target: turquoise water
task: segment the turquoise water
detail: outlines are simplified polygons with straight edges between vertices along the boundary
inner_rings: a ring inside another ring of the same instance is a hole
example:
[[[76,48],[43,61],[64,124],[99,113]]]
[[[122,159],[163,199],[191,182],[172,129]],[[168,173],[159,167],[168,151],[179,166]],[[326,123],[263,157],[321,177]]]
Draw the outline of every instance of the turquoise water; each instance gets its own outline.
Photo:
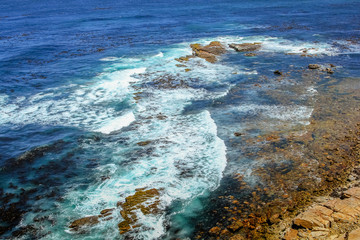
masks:
[[[275,129],[308,124],[317,94],[317,82],[305,82],[297,75],[283,80],[280,85],[274,84],[274,71],[279,69],[284,72],[306,67],[309,63],[334,64],[338,67],[334,75],[337,79],[359,76],[359,17],[360,1],[333,1],[325,3],[310,1],[221,1],[176,2],[114,1],[77,1],[1,1],[0,6],[0,114],[1,216],[0,233],[4,238],[25,239],[120,239],[159,239],[192,238],[195,230],[194,219],[204,216],[204,209],[212,207],[206,200],[214,190],[223,188],[222,178],[236,172],[243,173],[251,181],[257,181],[251,174],[254,163],[242,154],[238,147],[248,144],[232,134],[237,131],[255,136]],[[121,236],[116,225],[123,220],[118,210],[114,211],[112,220],[103,221],[81,233],[70,231],[68,227],[71,222],[82,217],[96,215],[103,209],[116,207],[117,203],[134,194],[138,188],[155,188],[160,190],[159,205],[160,213],[153,215],[137,215],[140,227]],[[232,43],[261,42],[262,47],[256,57],[247,57],[230,49],[214,65],[198,58],[190,60],[186,65],[192,71],[186,72],[175,59],[192,53],[189,43],[207,44],[218,40],[225,45]],[[293,85],[296,90],[281,93],[292,97],[290,102],[280,102],[265,93],[264,89],[278,91]],[[172,88],[156,82],[164,79],[179,87]],[[305,48],[316,58],[300,56]],[[140,146],[136,143],[150,141],[148,145]],[[264,75],[273,81],[264,82]]]

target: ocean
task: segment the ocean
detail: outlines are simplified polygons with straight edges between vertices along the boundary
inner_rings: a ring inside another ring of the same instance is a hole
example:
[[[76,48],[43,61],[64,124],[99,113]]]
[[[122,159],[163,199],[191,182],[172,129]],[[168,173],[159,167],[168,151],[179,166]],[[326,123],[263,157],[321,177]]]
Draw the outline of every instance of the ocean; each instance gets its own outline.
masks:
[[[260,164],[250,153],[257,153],[257,143],[251,140],[274,131],[300,133],[304,126],[309,125],[320,89],[331,80],[339,82],[347,78],[360,78],[360,1],[331,0],[327,1],[244,0],[240,1],[117,1],[109,0],[49,1],[1,0],[0,5],[0,193],[1,214],[0,234],[3,239],[194,239],[200,228],[209,230],[219,216],[209,216],[208,211],[219,206],[211,200],[228,193],[234,175],[241,174],[251,187],[262,180],[254,173]],[[193,54],[190,44],[198,43],[204,46],[216,40],[227,49],[214,64],[197,57],[181,63],[175,59]],[[324,73],[320,80],[303,76],[309,64],[318,64],[325,68],[336,67],[333,74]],[[227,46],[232,43],[261,43],[261,48],[253,55],[246,56]],[[69,227],[73,221],[90,216],[98,216],[84,227]],[[120,235],[118,224],[124,221],[129,228]],[[99,215],[105,208],[112,213],[104,217]],[[283,73],[279,76],[273,73],[277,70]]]

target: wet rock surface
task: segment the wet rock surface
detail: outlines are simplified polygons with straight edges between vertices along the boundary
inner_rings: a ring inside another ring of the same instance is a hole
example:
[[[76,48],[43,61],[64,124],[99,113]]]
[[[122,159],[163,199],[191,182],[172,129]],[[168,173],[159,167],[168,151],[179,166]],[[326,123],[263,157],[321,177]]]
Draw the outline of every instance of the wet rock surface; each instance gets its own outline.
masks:
[[[261,43],[244,43],[240,44],[232,43],[233,44],[229,44],[229,47],[234,49],[238,52],[250,52],[259,50],[261,47]]]
[[[140,211],[143,215],[158,214],[160,211],[159,205],[160,203],[159,197],[161,193],[156,189],[137,189],[136,193],[127,197],[126,197],[124,202],[118,202],[116,208],[105,209],[101,211],[99,215],[89,216],[78,219],[70,223],[69,228],[73,231],[80,233],[88,230],[92,227],[98,224],[102,221],[106,221],[110,220],[114,218],[114,211],[119,211],[121,216],[124,219],[118,225],[118,227],[120,234],[124,234],[132,230],[141,226],[141,225],[138,221],[138,211]]]
[[[241,136],[242,140],[256,145],[257,152],[252,148],[243,150],[249,157],[254,158],[259,162],[259,166],[252,174],[259,178],[258,184],[249,183],[244,175],[240,173],[233,175],[231,179],[225,177],[227,189],[223,189],[216,199],[211,200],[216,208],[209,210],[208,217],[213,224],[212,228],[202,228],[201,224],[198,225],[197,239],[229,239],[224,233],[230,233],[230,237],[249,239],[327,239],[331,236],[338,237],[354,228],[358,218],[357,208],[358,208],[357,192],[351,188],[347,191],[336,192],[338,200],[326,198],[324,202],[309,206],[323,196],[328,196],[335,189],[359,178],[359,173],[356,169],[359,163],[360,135],[360,124],[359,93],[355,88],[347,87],[357,81],[349,79],[349,84],[346,79],[341,83],[321,88],[310,119],[310,124],[291,130],[275,130],[265,135],[252,139],[246,134]],[[326,73],[319,71],[304,70],[304,78],[309,79],[316,79],[316,73],[326,78]],[[344,228],[343,224],[351,225],[352,227]],[[306,208],[308,212],[302,214]]]
[[[197,43],[193,44],[190,44],[191,50],[192,48],[193,55],[189,55],[174,59],[177,61],[181,63],[185,63],[191,59],[192,58],[198,57],[204,59],[210,63],[214,63],[218,60],[217,57],[225,53],[226,53],[226,49],[220,42],[216,41],[212,41],[207,45],[203,46],[203,45]],[[187,66],[185,65],[178,65],[181,66]]]
[[[144,215],[155,214],[159,213],[159,205],[160,203],[159,198],[160,192],[156,189],[151,189],[147,190],[143,189],[139,189],[135,194],[130,196],[125,199],[125,202],[119,202],[117,206],[121,208],[120,213],[124,220],[118,224],[120,234],[124,234],[132,229],[139,227],[138,219],[136,213],[139,209]]]
[[[360,200],[358,197],[360,193],[360,187],[351,187],[345,191],[338,190],[344,198],[336,198],[328,197],[330,200],[321,201],[314,204],[309,208],[294,218],[292,228],[287,229],[287,232],[292,232],[296,231],[296,233],[292,234],[292,238],[288,238],[289,239],[308,239],[312,237],[315,239],[352,239],[360,239],[360,230],[359,226],[360,214]],[[288,233],[283,237],[287,239]]]
[[[190,47],[191,47],[193,51],[193,55],[202,58],[211,63],[213,63],[217,61],[217,56],[224,54],[226,51],[225,47],[219,42],[218,41],[214,41],[209,44],[210,45],[203,46],[199,44],[191,44]]]
[[[308,68],[311,69],[319,69],[320,67],[320,65],[316,64],[309,64]]]

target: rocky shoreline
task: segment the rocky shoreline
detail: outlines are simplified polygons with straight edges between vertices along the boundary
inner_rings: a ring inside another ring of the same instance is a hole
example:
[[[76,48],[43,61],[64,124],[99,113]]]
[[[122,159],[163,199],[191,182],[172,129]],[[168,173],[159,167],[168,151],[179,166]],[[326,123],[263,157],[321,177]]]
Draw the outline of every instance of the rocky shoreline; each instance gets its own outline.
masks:
[[[317,100],[310,124],[303,129],[306,133],[301,135],[293,135],[283,132],[275,132],[266,136],[261,136],[253,142],[263,142],[263,149],[255,154],[258,159],[267,159],[267,167],[259,168],[256,173],[263,184],[249,187],[241,174],[233,177],[238,182],[233,182],[229,196],[221,196],[224,208],[216,211],[223,217],[207,232],[199,232],[198,239],[229,239],[233,240],[246,239],[352,239],[356,232],[351,232],[358,227],[359,221],[358,209],[360,203],[357,197],[359,188],[352,188],[359,186],[360,136],[360,114],[358,104],[359,94],[358,79],[349,79],[341,83],[324,87]],[[236,193],[242,191],[248,193],[248,198],[236,198]],[[291,159],[290,162],[277,163],[271,159]],[[348,205],[352,206],[350,210],[343,207]]]
[[[323,90],[319,96],[313,113],[311,117],[311,124],[301,129],[275,131],[266,135],[251,139],[238,132],[233,133],[237,137],[242,138],[249,143],[256,143],[260,150],[255,153],[255,158],[263,162],[263,167],[259,167],[254,173],[260,180],[258,186],[251,186],[244,180],[244,176],[239,172],[229,179],[231,187],[227,192],[233,194],[227,195],[218,195],[215,205],[221,207],[213,211],[217,223],[209,229],[198,226],[199,231],[195,235],[194,239],[229,239],[233,240],[246,239],[326,239],[330,238],[340,240],[343,235],[346,239],[354,234],[350,232],[358,215],[350,216],[343,212],[336,211],[338,205],[344,205],[344,201],[351,201],[360,206],[349,191],[360,191],[356,188],[351,188],[340,195],[349,195],[349,200],[333,197],[334,192],[344,191],[340,186],[349,185],[348,180],[357,177],[360,145],[360,113],[357,105],[360,92],[346,86],[347,82],[328,86],[322,86]],[[120,234],[124,234],[138,227],[133,211],[140,209],[145,214],[157,214],[158,200],[151,199],[158,194],[157,189],[145,190],[141,189],[133,196],[129,196],[125,203],[117,206],[125,220],[118,225]],[[191,44],[193,54],[175,59],[179,62],[178,67],[187,67],[187,63],[190,59],[198,57],[212,63],[218,62],[218,57],[224,54],[228,51],[223,43],[215,41],[207,45]],[[334,74],[335,65],[330,64],[326,66],[311,63],[306,69],[301,70],[304,81],[321,81],[328,78],[325,74]],[[110,209],[103,214],[87,217],[73,221],[69,227],[75,231],[88,227],[108,218],[114,209]],[[245,43],[243,44],[232,44],[228,46],[238,52],[246,52],[245,56],[252,54],[261,48],[261,43]],[[146,205],[150,204],[154,210],[144,211],[142,201],[152,200]],[[273,73],[281,79],[288,77],[291,73],[284,74],[278,70]],[[156,191],[154,196],[136,198],[149,191]],[[346,219],[353,219],[352,223],[343,224]],[[287,159],[287,161],[276,162],[272,159]],[[161,84],[167,83],[173,89],[170,79]],[[123,207],[127,204],[132,206],[128,209]],[[254,152],[247,152],[254,157]],[[192,69],[186,68],[186,72]],[[321,198],[324,202],[319,203]]]
[[[320,93],[317,97],[309,125],[301,129],[293,129],[289,131],[278,130],[255,139],[247,139],[242,132],[234,132],[235,137],[243,137],[249,143],[254,142],[261,149],[255,153],[248,151],[248,155],[262,162],[264,166],[256,169],[255,174],[260,180],[258,185],[252,187],[244,180],[244,176],[239,173],[226,180],[231,186],[225,191],[226,195],[214,194],[220,199],[213,199],[215,208],[208,213],[216,223],[210,229],[199,225],[196,239],[307,239],[355,239],[350,237],[356,234],[350,230],[356,229],[358,214],[350,215],[337,209],[351,201],[356,209],[358,205],[356,198],[348,193],[358,189],[349,187],[357,185],[354,181],[358,178],[358,169],[360,150],[360,110],[358,106],[359,92],[359,79],[347,79],[338,82],[330,77],[335,71],[336,67],[332,64],[323,65],[317,64],[309,64],[308,68],[300,70],[304,81],[320,82],[327,81],[319,85]],[[310,216],[325,215],[317,209],[323,209],[327,215],[325,223],[314,228],[302,223]],[[250,51],[256,51],[261,47],[261,43],[249,43],[244,47],[250,47]],[[274,72],[280,80],[289,77],[292,73],[283,74],[280,70]],[[331,196],[340,191],[349,196],[348,200]],[[230,47],[242,52],[234,47],[241,47],[234,44]],[[348,186],[349,191],[345,191],[344,186]],[[320,199],[325,199],[323,203],[318,203]]]
[[[274,84],[279,83],[293,74],[300,74],[304,82],[318,82],[319,91],[310,120],[310,124],[302,127],[277,129],[264,135],[250,137],[242,132],[233,132],[234,136],[244,142],[249,146],[256,145],[257,150],[242,148],[245,155],[257,161],[259,165],[252,174],[259,180],[257,185],[249,184],[241,171],[225,178],[229,187],[226,191],[215,192],[216,199],[212,199],[214,207],[208,214],[212,220],[203,225],[196,226],[197,231],[193,239],[228,239],[232,240],[249,239],[315,239],[354,240],[359,233],[360,213],[360,112],[359,104],[360,94],[360,79],[346,79],[339,82],[330,77],[337,68],[332,64],[310,64],[292,72],[274,71]],[[164,213],[160,203],[161,189],[141,188],[112,208],[104,209],[98,214],[70,220],[68,227],[71,232],[80,234],[100,223],[120,216],[124,219],[118,222],[117,228],[122,236],[128,237],[128,233],[135,232],[141,225],[138,220],[137,213],[145,215],[158,215]],[[175,59],[179,62],[178,67],[186,67],[185,72],[191,71],[188,61],[193,58],[201,58],[211,63],[218,61],[220,56],[233,49],[237,52],[245,52],[244,57],[257,55],[256,51],[261,49],[262,43],[230,44],[228,49],[223,43],[212,41],[208,45],[190,44],[193,54]],[[164,76],[153,81],[155,88],[187,88],[186,82],[170,76]],[[45,147],[40,147],[16,159],[14,166],[42,156],[44,151],[50,151]],[[264,90],[262,94],[267,94],[281,103],[290,100],[281,93],[288,90],[285,86],[277,92],[273,90]],[[140,147],[148,145],[151,140],[136,143]],[[10,220],[16,225],[22,213],[19,213],[15,221],[15,216]],[[30,231],[36,233],[33,228],[16,234],[20,236]],[[3,212],[4,218],[15,210],[10,209]],[[140,99],[141,92],[136,92],[134,100]],[[166,116],[160,114],[155,117],[163,121]],[[253,87],[262,88],[257,82]]]

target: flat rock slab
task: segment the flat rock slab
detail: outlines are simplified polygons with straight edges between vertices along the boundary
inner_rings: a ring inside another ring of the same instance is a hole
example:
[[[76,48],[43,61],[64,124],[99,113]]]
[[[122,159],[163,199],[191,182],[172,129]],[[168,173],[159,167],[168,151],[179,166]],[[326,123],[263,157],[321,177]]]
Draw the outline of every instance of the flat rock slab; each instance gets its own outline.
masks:
[[[360,240],[360,228],[355,230],[354,230],[349,233],[348,240]]]
[[[229,47],[234,49],[238,52],[249,52],[259,50],[261,47],[261,43],[245,43],[239,44],[231,43],[233,44],[229,44]]]
[[[336,199],[328,201],[325,203],[323,205],[331,209],[336,212],[348,215],[354,218],[360,216],[360,200],[356,198],[352,197],[342,200],[340,199]]]
[[[331,209],[325,207],[320,205],[317,205],[312,208],[303,213],[302,213],[294,219],[294,224],[305,228],[312,229],[316,227],[328,228],[333,220],[331,216],[333,212]]]
[[[351,188],[345,191],[344,194],[346,196],[350,196],[360,199],[360,187],[355,187]]]

